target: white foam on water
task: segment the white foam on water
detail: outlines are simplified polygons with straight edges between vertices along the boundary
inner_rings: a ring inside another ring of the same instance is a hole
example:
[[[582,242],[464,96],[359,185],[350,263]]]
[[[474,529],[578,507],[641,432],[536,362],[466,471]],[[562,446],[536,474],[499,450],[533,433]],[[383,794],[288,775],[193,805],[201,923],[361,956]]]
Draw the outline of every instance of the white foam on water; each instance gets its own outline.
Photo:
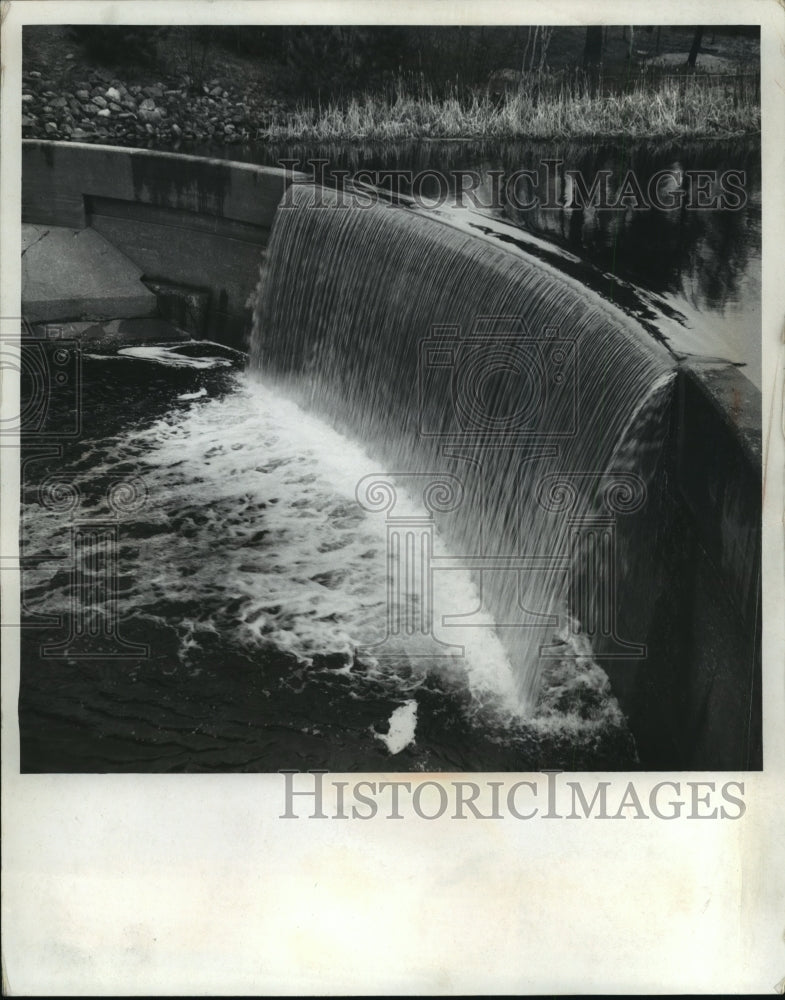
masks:
[[[270,644],[310,663],[316,655],[344,654],[347,671],[358,651],[375,676],[400,674],[400,688],[411,690],[421,684],[430,661],[418,656],[407,663],[406,648],[394,663],[374,660],[374,647],[385,637],[387,618],[387,531],[384,514],[365,511],[354,496],[358,482],[380,466],[357,445],[268,386],[240,375],[233,392],[221,398],[202,399],[171,411],[151,426],[110,440],[103,456],[93,449],[89,478],[111,477],[118,463],[144,480],[146,506],[120,523],[121,544],[131,545],[139,552],[118,603],[121,615],[157,615],[159,608],[175,607],[181,657],[186,663],[202,634],[232,634],[246,644]],[[438,664],[483,698],[516,710],[517,698],[509,660],[486,614],[483,627],[460,629],[464,654]],[[467,573],[451,572],[434,595],[434,631],[437,636],[442,615],[468,613],[479,606],[479,596]],[[63,523],[62,515],[40,508],[28,522],[29,552],[45,549]],[[424,511],[401,489],[397,508],[403,515],[423,517]],[[84,497],[80,517],[98,517],[105,513]],[[36,608],[54,610],[59,598],[53,588]],[[434,552],[448,554],[437,532]]]
[[[205,639],[226,635],[249,648],[270,646],[292,654],[308,667],[350,677],[353,691],[377,682],[404,704],[391,715],[389,734],[375,734],[396,754],[413,740],[417,710],[415,696],[431,668],[450,684],[470,689],[469,715],[483,719],[490,710],[501,741],[523,724],[534,731],[586,734],[606,725],[623,725],[623,718],[604,673],[576,638],[564,632],[564,661],[551,665],[536,712],[524,719],[511,665],[488,612],[477,611],[481,598],[467,570],[435,573],[433,600],[434,635],[445,643],[460,644],[464,651],[437,661],[403,655],[390,661],[374,657],[374,645],[385,638],[387,623],[387,526],[384,513],[366,512],[356,500],[357,485],[364,477],[384,470],[358,445],[263,382],[239,374],[232,392],[222,397],[187,401],[147,428],[131,430],[89,450],[89,479],[112,478],[118,466],[143,480],[147,498],[141,509],[119,520],[120,545],[136,551],[131,563],[121,554],[122,586],[117,607],[122,620],[136,614],[177,629],[181,662],[198,661]],[[68,521],[61,512],[34,504],[23,526],[29,556],[51,551],[54,562],[37,567],[42,577],[57,573],[70,545]],[[70,600],[67,586],[42,586],[33,608],[38,613],[64,613]],[[424,511],[402,488],[397,495],[396,514],[422,518]],[[100,501],[83,494],[79,520],[107,519]],[[441,628],[442,615],[472,615],[475,626]],[[451,555],[437,530],[434,540],[434,555]],[[359,649],[364,671],[353,670]],[[331,653],[329,668],[318,660]]]
[[[210,369],[222,367],[231,367],[232,362],[224,357],[200,356],[191,356],[180,353],[182,344],[174,344],[144,345],[120,348],[116,355],[120,357],[143,360],[157,363],[171,367],[193,368],[198,369]]]
[[[417,713],[418,705],[416,700],[410,699],[404,704],[396,708],[391,715],[389,721],[389,729],[387,733],[380,733],[372,728],[373,735],[384,744],[392,756],[399,753],[414,742],[417,720]]]

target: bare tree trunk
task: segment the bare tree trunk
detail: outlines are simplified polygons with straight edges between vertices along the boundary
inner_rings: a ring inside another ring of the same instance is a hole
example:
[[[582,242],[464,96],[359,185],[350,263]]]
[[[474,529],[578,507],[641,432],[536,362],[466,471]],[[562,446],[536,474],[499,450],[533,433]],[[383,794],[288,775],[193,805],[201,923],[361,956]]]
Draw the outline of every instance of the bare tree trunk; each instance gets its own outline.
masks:
[[[532,32],[532,28],[529,26],[527,36],[526,45],[523,53],[521,67],[521,77],[526,73],[526,67],[528,54],[531,42]]]
[[[704,31],[704,27],[696,27],[692,43],[687,62],[687,65],[691,68],[695,68],[697,57],[699,52]]]
[[[553,32],[553,28],[545,27],[542,30],[541,39],[540,54],[538,70],[541,74],[543,72],[546,64],[547,54],[551,38]]]
[[[533,69],[536,57],[537,47],[541,28],[537,25],[534,29],[532,48],[528,70],[530,71]]]

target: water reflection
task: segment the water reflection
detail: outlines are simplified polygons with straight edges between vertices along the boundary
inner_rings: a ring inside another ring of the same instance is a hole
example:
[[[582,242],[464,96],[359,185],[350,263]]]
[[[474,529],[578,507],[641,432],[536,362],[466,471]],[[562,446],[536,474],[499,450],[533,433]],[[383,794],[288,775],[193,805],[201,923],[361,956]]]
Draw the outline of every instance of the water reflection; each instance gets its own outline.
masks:
[[[580,257],[597,271],[590,284],[611,300],[620,301],[622,282],[643,290],[663,313],[663,336],[685,354],[720,356],[745,366],[749,379],[760,385],[761,176],[759,143],[752,141],[676,143],[632,143],[622,140],[591,145],[569,142],[540,144],[516,142],[483,143],[418,141],[386,146],[363,144],[234,146],[218,154],[268,165],[299,161],[298,168],[322,177],[326,183],[344,183],[358,175],[427,202],[472,210],[512,225]],[[608,200],[585,198],[598,180]],[[192,147],[181,151],[216,155],[216,150]],[[324,161],[314,169],[307,162],[314,159]]]

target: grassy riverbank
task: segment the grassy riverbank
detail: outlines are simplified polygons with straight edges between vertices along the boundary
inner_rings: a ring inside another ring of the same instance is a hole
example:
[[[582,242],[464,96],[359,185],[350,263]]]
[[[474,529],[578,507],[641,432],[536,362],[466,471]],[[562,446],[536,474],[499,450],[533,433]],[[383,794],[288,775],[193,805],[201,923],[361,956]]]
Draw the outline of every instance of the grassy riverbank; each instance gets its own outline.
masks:
[[[666,78],[653,83],[642,79],[628,93],[606,93],[585,88],[580,92],[566,86],[543,86],[536,81],[497,100],[480,91],[461,98],[457,93],[439,98],[426,90],[415,92],[403,89],[391,96],[370,93],[322,107],[302,105],[264,128],[258,137],[277,141],[392,141],[417,138],[512,139],[519,138],[542,139],[570,137],[628,137],[632,139],[656,137],[732,137],[760,131],[760,108],[746,77]]]
[[[405,29],[404,35],[354,37],[360,29],[270,29],[260,37],[196,35],[192,29],[125,28],[93,29],[91,36],[60,25],[24,30],[22,137],[176,149],[182,141],[226,145],[247,142],[389,142],[426,138],[488,140],[576,138],[731,138],[760,132],[757,38],[720,34],[700,56],[694,71],[685,67],[689,29],[664,29],[662,36],[638,31],[634,53],[616,29],[606,29],[602,63],[589,76],[579,69],[585,29],[553,29],[546,52],[548,59],[523,73],[508,67],[521,64],[521,46],[530,46],[526,28],[500,35],[496,29],[470,29],[480,35],[432,34],[438,29]],[[413,65],[401,70],[405,55]]]

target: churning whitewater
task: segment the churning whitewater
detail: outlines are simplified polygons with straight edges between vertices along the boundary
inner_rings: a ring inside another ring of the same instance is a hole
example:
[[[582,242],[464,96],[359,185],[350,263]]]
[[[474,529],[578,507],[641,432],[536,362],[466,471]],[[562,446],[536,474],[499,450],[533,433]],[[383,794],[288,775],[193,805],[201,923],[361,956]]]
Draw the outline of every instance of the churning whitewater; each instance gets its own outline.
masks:
[[[214,396],[173,387],[170,406],[157,420],[105,438],[82,441],[69,470],[57,473],[46,486],[53,497],[89,463],[93,479],[124,472],[142,496],[121,524],[122,579],[116,608],[125,633],[134,636],[173,634],[176,660],[164,668],[165,675],[197,692],[206,674],[217,675],[213,696],[220,700],[222,664],[237,656],[257,676],[262,707],[257,726],[292,726],[315,739],[353,745],[352,767],[379,767],[379,754],[396,759],[408,753],[406,768],[431,769],[462,760],[428,748],[441,726],[462,726],[485,746],[539,746],[546,755],[563,742],[586,751],[608,739],[633,754],[623,717],[585,639],[564,633],[560,638],[564,655],[547,670],[535,712],[524,714],[511,663],[467,571],[434,573],[433,618],[435,635],[444,637],[443,616],[472,613],[473,627],[460,627],[460,645],[450,634],[451,654],[445,657],[374,656],[388,623],[389,571],[385,518],[357,503],[357,484],[381,467],[366,451],[263,381],[233,374],[229,390]],[[26,553],[38,561],[28,577],[28,594],[39,614],[65,613],[74,585],[69,575],[51,576],[53,564],[70,542],[55,504],[31,504],[24,522]],[[84,493],[80,517],[96,521],[106,516],[105,500]],[[150,354],[111,359],[109,365],[169,365]],[[286,736],[281,751],[255,757],[258,768],[285,763]],[[401,488],[397,503],[412,518],[424,512]],[[433,554],[444,557],[450,554],[437,530]],[[49,569],[49,584],[36,589],[35,578]],[[225,667],[225,683],[234,683],[231,668]],[[129,678],[145,680],[136,667]],[[266,719],[267,704],[278,719]],[[463,752],[473,753],[469,738]]]

